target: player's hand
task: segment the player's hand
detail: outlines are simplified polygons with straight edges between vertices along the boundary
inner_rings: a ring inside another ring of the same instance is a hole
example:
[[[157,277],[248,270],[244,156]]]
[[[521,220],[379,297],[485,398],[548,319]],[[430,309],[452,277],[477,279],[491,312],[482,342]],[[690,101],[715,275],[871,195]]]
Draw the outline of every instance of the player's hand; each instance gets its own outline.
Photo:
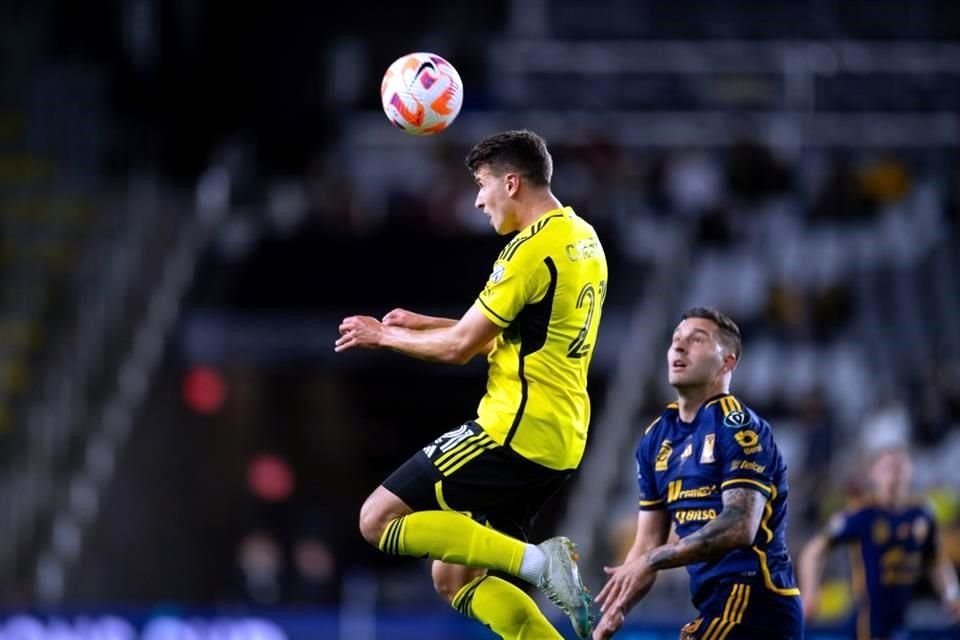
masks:
[[[344,319],[339,326],[340,337],[335,344],[335,352],[341,352],[354,347],[376,348],[380,346],[383,333],[383,325],[375,318],[367,316],[352,316]]]
[[[387,326],[395,326],[415,330],[419,330],[425,327],[425,316],[417,313],[400,308],[396,308],[385,315],[382,320],[382,323]]]
[[[592,635],[592,640],[605,640],[612,637],[622,626],[624,622],[624,614],[622,610],[618,609],[608,609],[597,624]]]
[[[601,611],[605,613],[609,610],[625,612],[646,595],[654,583],[656,572],[650,566],[646,558],[642,556],[618,567],[604,567],[604,571],[610,577],[594,601],[601,605]]]

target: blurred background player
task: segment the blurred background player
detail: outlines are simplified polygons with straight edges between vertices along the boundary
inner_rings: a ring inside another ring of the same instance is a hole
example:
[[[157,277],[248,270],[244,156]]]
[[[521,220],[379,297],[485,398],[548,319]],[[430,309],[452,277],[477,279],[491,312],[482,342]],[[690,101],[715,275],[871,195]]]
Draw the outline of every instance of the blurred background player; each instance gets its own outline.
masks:
[[[805,617],[811,618],[816,614],[820,599],[820,581],[826,555],[833,546],[846,545],[851,547],[852,582],[854,589],[854,617],[851,624],[851,637],[857,640],[889,640],[907,637],[905,615],[916,585],[924,576],[928,578],[949,614],[956,622],[960,622],[960,590],[955,569],[946,554],[934,516],[925,503],[909,495],[914,468],[907,451],[902,448],[885,448],[876,453],[868,464],[868,474],[871,490],[870,499],[863,505],[834,515],[825,529],[807,543],[800,558],[799,575],[803,589]]]
[[[525,543],[531,524],[544,502],[555,493],[580,463],[586,442],[591,407],[585,384],[606,291],[607,269],[602,248],[593,228],[555,198],[550,189],[553,162],[542,138],[529,131],[511,131],[487,137],[475,146],[465,161],[479,188],[475,203],[499,235],[519,232],[499,254],[487,283],[474,304],[459,321],[424,316],[396,309],[381,321],[356,315],[342,321],[336,351],[357,347],[388,348],[416,358],[463,365],[479,353],[490,353],[487,392],[478,409],[478,417],[447,433],[411,457],[366,499],[360,514],[360,528],[366,540],[386,553],[434,558],[433,575],[436,590],[460,612],[483,622],[507,638],[561,638],[525,593],[502,579],[486,576],[486,569],[498,569],[538,586],[569,615],[579,636],[586,637],[591,629],[590,603],[579,577],[572,545],[566,538],[553,538],[537,546]]]
[[[695,308],[683,314],[667,353],[668,379],[679,397],[645,431],[637,450],[637,477],[641,491],[635,541],[622,566],[605,570],[611,577],[597,597],[604,613],[593,636],[597,640],[611,637],[623,624],[625,613],[647,595],[661,569],[686,566],[690,577],[690,594],[701,615],[681,629],[682,640],[799,640],[803,638],[801,606],[785,538],[788,487],[785,466],[769,425],[729,392],[732,374],[741,357],[741,333],[733,320],[713,309]],[[680,540],[667,544],[672,523]]]

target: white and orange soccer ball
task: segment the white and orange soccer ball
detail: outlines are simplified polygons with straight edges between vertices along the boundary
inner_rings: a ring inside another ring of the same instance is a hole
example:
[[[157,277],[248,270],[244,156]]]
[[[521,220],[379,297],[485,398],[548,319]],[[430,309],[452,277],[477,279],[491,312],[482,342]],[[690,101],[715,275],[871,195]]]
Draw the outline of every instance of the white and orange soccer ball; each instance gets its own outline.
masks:
[[[381,84],[381,98],[384,111],[390,121],[405,132],[415,135],[428,135],[437,133],[447,128],[459,114],[463,99],[462,81],[457,71],[447,60],[433,53],[418,52],[401,56],[387,69]]]

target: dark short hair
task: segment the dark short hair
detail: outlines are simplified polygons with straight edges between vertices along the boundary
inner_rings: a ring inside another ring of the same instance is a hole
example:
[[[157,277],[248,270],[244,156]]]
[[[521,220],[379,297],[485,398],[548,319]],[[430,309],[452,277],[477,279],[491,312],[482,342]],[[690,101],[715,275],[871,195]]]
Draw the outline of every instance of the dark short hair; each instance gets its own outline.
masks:
[[[543,138],[530,130],[516,130],[502,132],[486,137],[473,147],[466,158],[465,163],[469,171],[475,174],[481,167],[486,166],[495,173],[500,174],[510,170],[516,171],[532,183],[541,186],[549,185],[552,177],[553,161]]]
[[[681,317],[681,321],[691,318],[700,318],[713,321],[718,327],[721,342],[729,349],[733,352],[738,362],[740,361],[742,349],[742,335],[740,330],[736,323],[728,316],[714,308],[704,307],[694,307],[684,312]]]

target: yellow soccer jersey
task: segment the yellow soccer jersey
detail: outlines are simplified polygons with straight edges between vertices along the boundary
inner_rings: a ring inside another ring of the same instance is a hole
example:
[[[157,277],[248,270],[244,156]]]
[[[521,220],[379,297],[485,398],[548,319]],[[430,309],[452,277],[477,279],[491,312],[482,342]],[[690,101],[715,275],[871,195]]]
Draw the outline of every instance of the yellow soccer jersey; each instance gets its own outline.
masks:
[[[539,464],[557,470],[577,468],[584,452],[590,416],[590,404],[587,388],[587,372],[593,354],[607,283],[607,266],[603,249],[592,226],[567,207],[550,211],[515,236],[498,256],[488,282],[474,304],[489,320],[504,328],[488,358],[489,366],[487,389],[478,409],[478,422],[496,442]]]

